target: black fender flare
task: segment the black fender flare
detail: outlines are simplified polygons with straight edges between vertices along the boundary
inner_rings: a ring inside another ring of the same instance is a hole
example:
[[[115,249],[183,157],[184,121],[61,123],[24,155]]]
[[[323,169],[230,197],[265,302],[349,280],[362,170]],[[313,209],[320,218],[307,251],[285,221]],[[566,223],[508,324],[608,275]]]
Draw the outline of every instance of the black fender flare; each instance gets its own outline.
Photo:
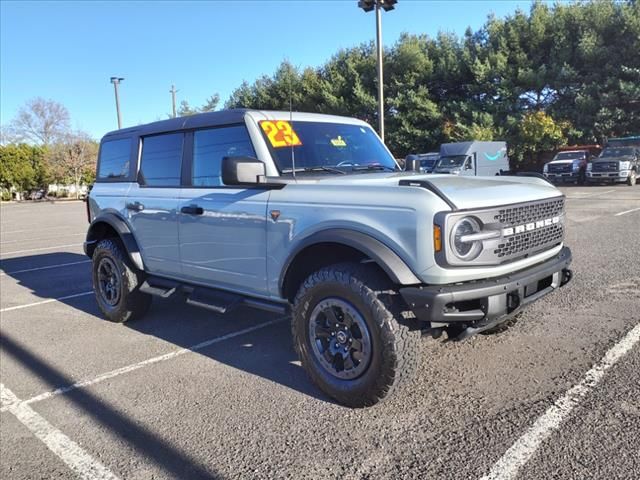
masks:
[[[107,224],[116,232],[121,240],[130,259],[139,270],[144,270],[144,264],[138,244],[129,226],[124,220],[114,213],[107,212],[97,216],[91,223],[83,246],[86,255],[92,258],[93,252],[97,244],[101,239],[97,234],[99,228],[98,224]]]
[[[291,266],[300,252],[311,246],[324,243],[335,243],[344,245],[358,250],[378,264],[395,284],[404,285],[413,285],[423,283],[400,257],[389,247],[375,238],[367,234],[353,230],[345,229],[327,229],[311,235],[300,241],[286,259],[280,275],[279,288],[280,293],[284,295],[285,280]]]

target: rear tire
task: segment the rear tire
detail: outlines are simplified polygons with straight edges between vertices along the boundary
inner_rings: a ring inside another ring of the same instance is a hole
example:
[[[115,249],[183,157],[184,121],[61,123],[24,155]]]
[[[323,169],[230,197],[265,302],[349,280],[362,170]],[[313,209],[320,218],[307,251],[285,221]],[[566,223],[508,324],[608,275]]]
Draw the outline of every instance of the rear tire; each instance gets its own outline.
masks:
[[[97,303],[104,316],[111,321],[120,323],[143,316],[149,308],[151,303],[151,296],[138,290],[144,279],[144,273],[137,269],[132,263],[118,239],[108,238],[100,241],[96,247],[93,254],[92,274],[94,291]]]
[[[419,362],[421,334],[417,322],[407,310],[401,298],[387,277],[375,265],[344,263],[323,268],[309,276],[300,287],[294,302],[292,320],[292,330],[294,345],[303,367],[311,379],[322,391],[342,404],[352,407],[364,407],[376,404],[410,379]]]

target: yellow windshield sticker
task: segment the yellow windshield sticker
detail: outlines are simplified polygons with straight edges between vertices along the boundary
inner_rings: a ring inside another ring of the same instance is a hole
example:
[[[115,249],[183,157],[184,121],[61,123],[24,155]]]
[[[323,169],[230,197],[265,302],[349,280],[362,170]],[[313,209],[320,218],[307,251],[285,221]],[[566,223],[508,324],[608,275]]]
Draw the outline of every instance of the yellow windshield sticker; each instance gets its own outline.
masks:
[[[285,121],[261,121],[260,125],[270,142],[273,148],[277,148],[295,146],[300,146],[302,143],[289,122]]]
[[[346,143],[344,139],[339,135],[337,138],[331,139],[331,144],[336,147],[346,147],[347,144]]]

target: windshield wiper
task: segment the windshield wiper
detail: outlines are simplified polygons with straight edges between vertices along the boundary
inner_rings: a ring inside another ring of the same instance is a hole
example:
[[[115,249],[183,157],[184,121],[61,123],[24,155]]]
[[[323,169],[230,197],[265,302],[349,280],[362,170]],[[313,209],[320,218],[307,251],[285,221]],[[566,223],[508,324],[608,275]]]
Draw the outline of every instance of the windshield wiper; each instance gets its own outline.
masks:
[[[312,167],[305,167],[295,168],[295,172],[295,173],[302,172],[313,172],[324,171],[334,173],[342,174],[346,174],[346,172],[342,170],[335,168],[324,166],[314,166]],[[290,168],[281,170],[283,174],[289,173],[293,173],[294,169]]]
[[[352,167],[352,171],[363,171],[380,170],[397,171],[396,168],[384,165],[376,164],[370,164],[372,165],[360,166],[354,166]]]

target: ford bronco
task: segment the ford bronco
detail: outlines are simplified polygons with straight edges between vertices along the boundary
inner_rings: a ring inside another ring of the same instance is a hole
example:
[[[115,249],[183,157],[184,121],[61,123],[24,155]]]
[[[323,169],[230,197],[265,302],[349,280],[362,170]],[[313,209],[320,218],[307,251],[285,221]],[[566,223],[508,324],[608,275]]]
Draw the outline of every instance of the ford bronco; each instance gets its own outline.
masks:
[[[230,110],[172,119],[110,132],[102,139],[97,164],[97,180],[86,202],[90,224],[84,250],[91,259],[96,302],[106,318],[119,323],[144,315],[153,297],[175,297],[222,314],[241,304],[290,315],[293,342],[305,371],[322,390],[341,403],[355,407],[374,405],[406,380],[418,364],[419,342],[423,333],[457,339],[501,329],[527,305],[570,281],[571,251],[563,244],[565,215],[563,194],[543,179],[523,177],[463,177],[402,172],[383,143],[367,123],[351,118],[314,114],[248,110]]]

